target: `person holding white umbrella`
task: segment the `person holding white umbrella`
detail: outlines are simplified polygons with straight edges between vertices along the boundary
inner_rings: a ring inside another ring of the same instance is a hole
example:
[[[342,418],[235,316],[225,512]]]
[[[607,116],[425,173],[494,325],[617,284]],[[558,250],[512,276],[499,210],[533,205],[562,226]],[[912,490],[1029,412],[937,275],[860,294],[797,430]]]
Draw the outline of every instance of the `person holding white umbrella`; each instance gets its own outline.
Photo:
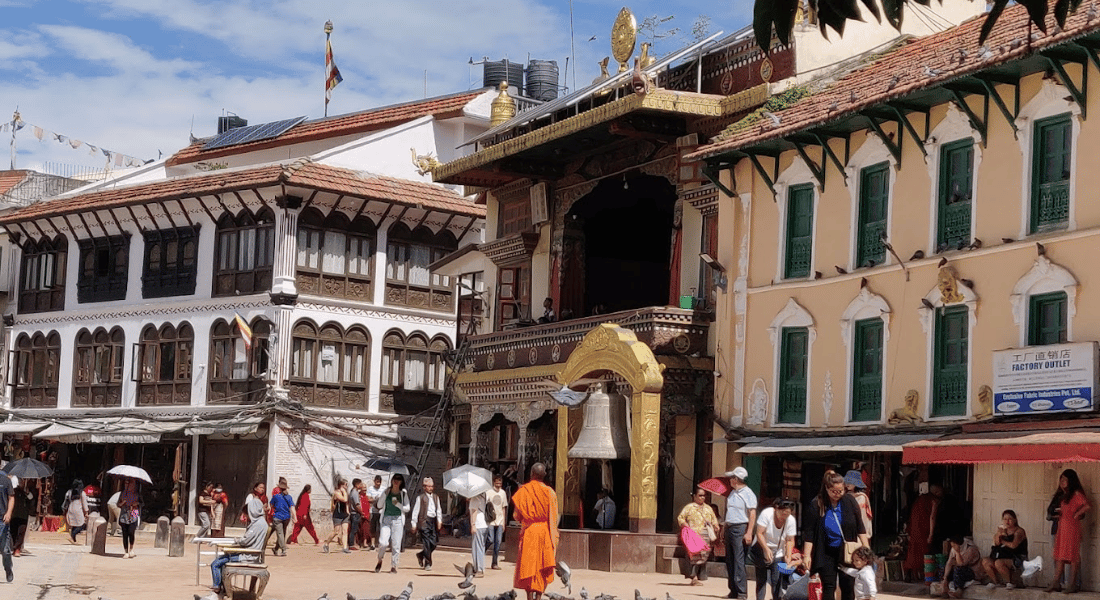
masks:
[[[138,487],[138,481],[133,478],[126,478],[125,486],[119,498],[118,504],[120,512],[119,521],[122,533],[124,553],[122,558],[133,558],[137,555],[133,552],[137,528],[140,522],[142,502]]]

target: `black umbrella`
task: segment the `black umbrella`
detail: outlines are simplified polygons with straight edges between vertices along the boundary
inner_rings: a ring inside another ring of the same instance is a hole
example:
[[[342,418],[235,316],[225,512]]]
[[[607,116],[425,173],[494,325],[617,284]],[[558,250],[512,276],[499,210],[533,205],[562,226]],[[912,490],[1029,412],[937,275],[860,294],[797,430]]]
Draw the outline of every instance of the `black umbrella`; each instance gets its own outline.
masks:
[[[45,478],[53,475],[53,469],[46,464],[33,458],[25,458],[10,462],[2,469],[10,476],[14,476],[23,479],[32,479]]]
[[[373,457],[366,460],[363,465],[364,468],[398,474],[409,477],[415,469],[402,461],[394,458],[377,457]]]

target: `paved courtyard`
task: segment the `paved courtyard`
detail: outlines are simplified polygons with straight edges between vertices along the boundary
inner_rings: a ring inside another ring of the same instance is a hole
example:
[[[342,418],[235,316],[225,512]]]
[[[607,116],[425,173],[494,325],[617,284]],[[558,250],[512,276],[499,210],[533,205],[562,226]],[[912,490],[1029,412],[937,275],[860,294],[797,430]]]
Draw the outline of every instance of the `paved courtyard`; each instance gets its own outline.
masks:
[[[108,556],[90,555],[87,547],[70,545],[66,534],[31,532],[26,546],[31,554],[15,558],[15,581],[10,585],[0,584],[0,600],[69,600],[87,598],[110,600],[186,600],[209,595],[210,569],[203,567],[196,585],[196,547],[188,543],[185,557],[169,558],[165,549],[154,548],[152,534],[139,534],[135,559],[121,559],[121,538],[108,538]],[[437,551],[434,571],[426,572],[417,567],[413,549],[404,552],[398,574],[372,573],[376,560],[374,552],[321,554],[320,547],[311,544],[291,546],[288,557],[267,557],[271,580],[264,597],[268,600],[315,600],[327,594],[329,599],[344,600],[349,592],[359,598],[374,599],[386,594],[397,595],[410,580],[414,587],[412,598],[416,600],[447,591],[458,593],[457,583],[462,579],[451,564],[465,565],[470,554],[447,550]],[[585,587],[592,598],[602,591],[624,600],[633,600],[635,588],[648,598],[684,600],[708,600],[726,597],[725,580],[713,578],[703,586],[691,587],[682,577],[660,574],[611,573],[580,570],[573,574],[573,598],[579,599],[580,588]],[[494,596],[511,589],[512,563],[502,563],[502,571],[487,570],[485,578],[474,579],[478,597]],[[559,581],[554,581],[549,591],[570,596]],[[897,597],[881,594],[883,600]]]

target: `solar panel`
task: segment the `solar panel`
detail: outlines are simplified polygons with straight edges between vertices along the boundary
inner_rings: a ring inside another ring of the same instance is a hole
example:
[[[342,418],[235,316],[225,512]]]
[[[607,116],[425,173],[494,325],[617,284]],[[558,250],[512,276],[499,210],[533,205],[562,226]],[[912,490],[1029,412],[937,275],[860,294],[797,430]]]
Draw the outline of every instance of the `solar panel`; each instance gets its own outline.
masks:
[[[204,151],[238,144],[274,138],[286,132],[291,128],[305,120],[305,115],[291,119],[233,129],[218,135],[209,141],[202,147]]]

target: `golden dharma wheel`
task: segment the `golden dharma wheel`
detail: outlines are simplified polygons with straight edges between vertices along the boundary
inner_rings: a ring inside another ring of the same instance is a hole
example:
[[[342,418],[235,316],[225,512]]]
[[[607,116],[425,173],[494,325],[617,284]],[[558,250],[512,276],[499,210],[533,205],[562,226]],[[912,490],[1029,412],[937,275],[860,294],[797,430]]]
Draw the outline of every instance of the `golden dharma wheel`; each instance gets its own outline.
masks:
[[[634,52],[636,40],[637,26],[635,17],[628,8],[622,7],[613,25],[611,35],[611,44],[612,54],[616,61],[623,65],[627,63]]]

